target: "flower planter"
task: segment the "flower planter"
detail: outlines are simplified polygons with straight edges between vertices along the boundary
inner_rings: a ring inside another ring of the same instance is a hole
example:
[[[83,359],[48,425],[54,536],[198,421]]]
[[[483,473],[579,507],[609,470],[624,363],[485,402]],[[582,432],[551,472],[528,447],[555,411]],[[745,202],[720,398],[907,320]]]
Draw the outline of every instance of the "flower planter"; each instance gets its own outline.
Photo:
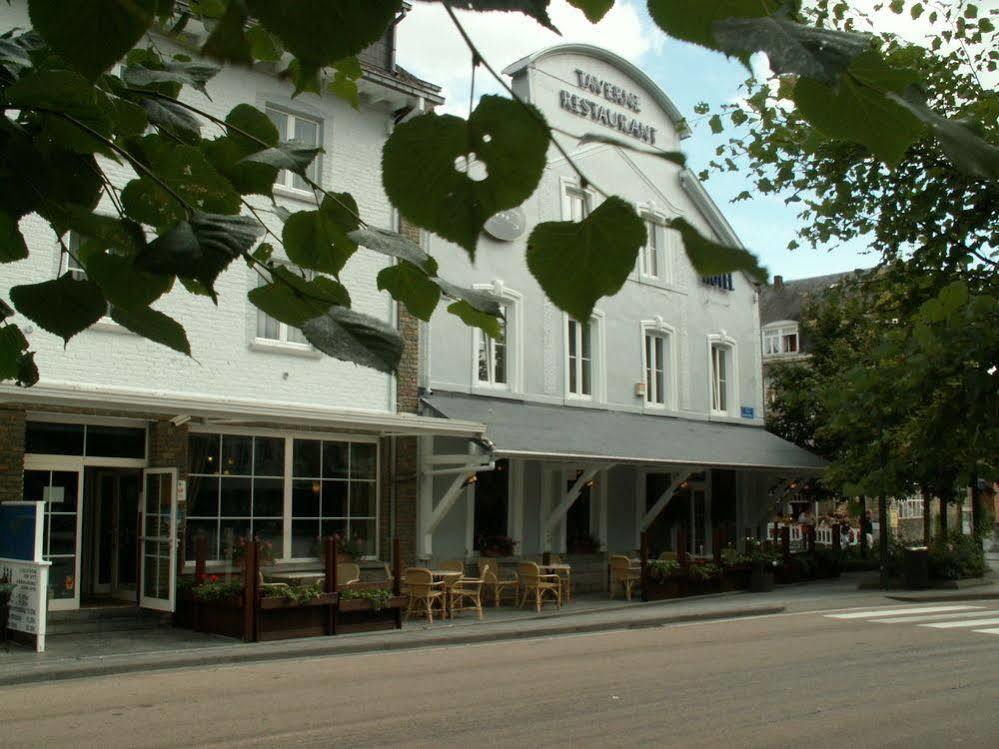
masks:
[[[749,588],[751,592],[768,592],[773,591],[775,584],[775,576],[773,572],[760,568],[756,568],[751,571]]]
[[[696,579],[690,578],[682,579],[681,586],[681,596],[688,596],[705,595],[719,592],[720,588],[720,582],[719,577],[716,576],[705,579]]]
[[[380,610],[375,610],[373,600],[360,598],[339,600],[335,612],[335,630],[337,634],[394,629],[401,628],[402,612],[408,602],[407,596],[400,595],[388,598]]]
[[[732,567],[723,570],[720,577],[720,590],[723,592],[729,592],[749,589],[751,573],[750,568]]]
[[[270,641],[303,637],[325,636],[333,633],[333,616],[338,597],[336,593],[323,593],[318,597],[309,601],[299,602],[280,596],[265,596],[260,598],[257,613],[256,627],[257,641]]]
[[[245,639],[244,632],[243,600],[241,596],[216,600],[205,600],[193,599],[193,629],[196,631],[241,639]]]
[[[642,587],[642,601],[650,601],[663,600],[680,597],[681,593],[681,578],[672,576],[656,579],[649,578]]]

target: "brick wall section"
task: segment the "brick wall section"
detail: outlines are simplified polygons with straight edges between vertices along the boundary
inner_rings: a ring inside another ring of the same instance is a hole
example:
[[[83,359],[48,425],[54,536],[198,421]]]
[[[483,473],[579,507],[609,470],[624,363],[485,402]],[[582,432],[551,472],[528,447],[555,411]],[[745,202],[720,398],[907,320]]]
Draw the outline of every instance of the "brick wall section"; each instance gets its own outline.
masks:
[[[0,502],[22,500],[25,433],[25,411],[16,409],[0,409]]]
[[[149,428],[148,460],[150,467],[178,468],[180,480],[186,480],[188,465],[188,425],[175,426],[170,420],[160,420],[150,423]]]

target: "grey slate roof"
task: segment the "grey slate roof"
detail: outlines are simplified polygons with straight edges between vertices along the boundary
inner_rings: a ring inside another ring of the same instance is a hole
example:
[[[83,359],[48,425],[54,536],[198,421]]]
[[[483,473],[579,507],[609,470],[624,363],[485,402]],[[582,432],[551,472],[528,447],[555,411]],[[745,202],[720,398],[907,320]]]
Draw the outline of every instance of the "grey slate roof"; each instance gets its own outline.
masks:
[[[766,286],[761,289],[760,308],[761,325],[779,321],[799,321],[802,309],[810,297],[821,293],[846,278],[865,272],[860,270],[786,281],[779,287],[775,285]]]
[[[440,416],[485,423],[487,438],[493,442],[498,455],[513,457],[570,458],[621,463],[668,464],[714,467],[792,470],[815,474],[826,468],[826,461],[756,426],[700,421],[599,409],[538,404],[503,398],[493,398],[441,391],[435,391],[421,400]]]

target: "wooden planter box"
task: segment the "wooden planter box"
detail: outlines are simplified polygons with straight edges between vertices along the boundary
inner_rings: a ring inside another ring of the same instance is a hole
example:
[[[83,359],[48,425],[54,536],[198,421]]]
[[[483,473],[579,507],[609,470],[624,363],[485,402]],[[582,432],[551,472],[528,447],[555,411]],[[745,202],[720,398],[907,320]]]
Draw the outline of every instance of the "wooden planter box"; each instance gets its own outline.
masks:
[[[315,599],[301,604],[279,596],[260,597],[256,624],[258,641],[268,641],[306,637],[332,635],[334,630],[333,617],[338,597],[336,593],[324,593]]]
[[[401,628],[402,620],[402,613],[408,602],[406,595],[391,596],[380,610],[375,611],[373,601],[366,599],[340,599],[335,610],[335,622],[334,626],[336,634],[395,629]]]
[[[721,574],[720,579],[720,590],[723,592],[729,592],[749,589],[750,585],[750,568],[734,567],[724,569]]]
[[[244,628],[243,601],[241,597],[209,601],[193,599],[193,627],[195,631],[231,637],[240,639],[244,639]]]
[[[689,578],[682,579],[681,586],[681,596],[688,596],[703,595],[720,592],[720,578],[717,576],[702,580],[696,580]]]
[[[775,581],[775,576],[773,572],[768,570],[757,569],[750,572],[750,592],[769,592],[774,589]]]

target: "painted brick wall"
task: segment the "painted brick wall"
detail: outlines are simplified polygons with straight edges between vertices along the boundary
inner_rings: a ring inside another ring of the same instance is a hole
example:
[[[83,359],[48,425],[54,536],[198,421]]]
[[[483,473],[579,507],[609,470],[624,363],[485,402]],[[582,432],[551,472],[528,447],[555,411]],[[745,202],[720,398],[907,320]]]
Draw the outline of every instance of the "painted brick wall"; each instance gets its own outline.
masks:
[[[0,413],[0,502],[22,500],[25,432],[25,411],[16,409],[2,409]]]

